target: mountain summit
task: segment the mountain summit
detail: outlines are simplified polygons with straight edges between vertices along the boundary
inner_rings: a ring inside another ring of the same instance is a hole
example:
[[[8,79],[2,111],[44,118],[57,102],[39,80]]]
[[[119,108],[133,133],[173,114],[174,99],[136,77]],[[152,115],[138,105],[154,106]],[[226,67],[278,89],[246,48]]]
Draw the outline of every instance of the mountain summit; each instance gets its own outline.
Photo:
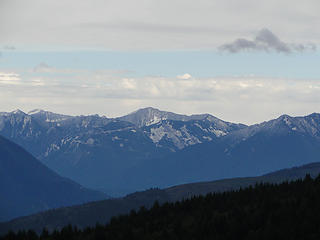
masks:
[[[58,122],[66,120],[71,118],[71,116],[66,115],[58,114],[51,112],[39,109],[35,109],[29,112],[28,111],[28,115],[32,116],[37,119],[41,121],[50,122]]]
[[[192,115],[190,116],[172,113],[173,112],[162,111],[158,109],[150,107],[146,107],[148,108],[143,108],[133,112],[125,116],[118,118],[121,120],[130,122],[134,124],[139,127],[147,126],[158,123],[159,122],[163,120],[172,120],[181,121],[198,120],[202,120],[206,118],[207,114],[201,115]]]
[[[129,114],[122,117],[117,118],[124,121],[127,121],[132,123],[139,127],[149,126],[160,122],[164,120],[183,121],[183,122],[195,120],[204,120],[206,119],[212,122],[216,122],[227,123],[209,114],[205,114],[185,115],[173,113],[172,112],[162,111],[158,109],[150,107],[146,107],[148,108],[143,108],[133,112]]]

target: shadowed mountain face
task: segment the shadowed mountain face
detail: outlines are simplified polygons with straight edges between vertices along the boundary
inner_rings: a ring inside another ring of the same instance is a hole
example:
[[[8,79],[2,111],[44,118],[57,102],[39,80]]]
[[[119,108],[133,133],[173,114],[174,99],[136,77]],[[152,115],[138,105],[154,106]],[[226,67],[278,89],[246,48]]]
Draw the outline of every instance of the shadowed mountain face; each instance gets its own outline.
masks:
[[[100,200],[106,198],[105,194],[87,189],[76,183],[66,178],[61,177],[45,166],[23,149],[17,145],[1,137],[0,138],[0,221],[4,221],[15,217],[32,214],[36,212],[58,207],[84,203],[89,201]]]
[[[153,189],[128,195],[124,198],[112,199],[90,203],[82,205],[58,209],[36,214],[26,217],[19,218],[9,222],[0,224],[0,234],[4,234],[10,229],[17,231],[20,229],[33,229],[39,232],[45,227],[50,230],[63,227],[69,224],[75,225],[81,228],[88,226],[93,226],[98,222],[102,224],[107,223],[112,216],[129,213],[133,209],[138,209],[140,206],[151,207],[156,200],[160,203],[169,202],[173,202],[199,195],[204,195],[213,192],[221,192],[239,189],[254,185],[261,182],[276,183],[304,178],[306,174],[310,174],[312,177],[316,177],[320,172],[320,163],[314,163],[298,167],[282,170],[258,177],[254,177],[227,179],[222,180],[181,185],[172,187],[165,189]]]

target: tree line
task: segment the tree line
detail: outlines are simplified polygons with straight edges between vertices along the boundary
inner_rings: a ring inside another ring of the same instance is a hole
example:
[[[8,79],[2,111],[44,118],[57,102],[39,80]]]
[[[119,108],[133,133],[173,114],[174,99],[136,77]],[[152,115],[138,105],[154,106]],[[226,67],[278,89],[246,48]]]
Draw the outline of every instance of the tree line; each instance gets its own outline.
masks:
[[[94,227],[79,229],[75,226],[68,225],[60,230],[56,230],[50,233],[45,228],[39,236],[33,230],[24,230],[15,233],[11,232],[0,238],[1,240],[100,240],[159,239],[210,239],[225,240],[244,239],[248,240],[257,239],[262,240],[293,239],[320,239],[320,175],[313,180],[308,174],[304,179],[278,184],[259,183],[254,186],[239,190],[221,193],[212,193],[205,196],[197,196],[178,202],[161,204],[156,201],[151,209],[141,208],[137,211],[131,211],[130,214],[113,217],[107,225],[98,224]]]

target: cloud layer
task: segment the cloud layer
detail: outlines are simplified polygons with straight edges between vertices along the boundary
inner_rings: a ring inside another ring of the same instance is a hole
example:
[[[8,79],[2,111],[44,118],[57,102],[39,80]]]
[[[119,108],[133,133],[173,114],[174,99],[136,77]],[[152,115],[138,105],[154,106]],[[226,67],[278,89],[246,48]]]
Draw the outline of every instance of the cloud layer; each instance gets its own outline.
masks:
[[[186,73],[182,75],[178,75],[177,77],[178,79],[187,80],[193,77],[192,76],[190,74]]]
[[[264,28],[258,32],[256,36],[253,40],[249,40],[244,38],[237,38],[234,42],[225,44],[218,48],[222,51],[228,51],[232,53],[235,53],[243,51],[272,51],[284,53],[291,53],[295,51],[299,51],[299,52],[311,50],[316,50],[316,45],[312,44],[294,44],[286,43],[281,40],[273,33],[268,29]]]
[[[139,0],[135,1],[127,0],[110,1],[100,0],[83,1],[75,0],[62,1],[42,0],[1,0],[0,15],[0,30],[1,34],[0,45],[13,45],[18,49],[25,48],[62,49],[60,48],[124,50],[203,49],[213,49],[231,39],[235,39],[239,36],[246,36],[251,32],[265,27],[277,33],[281,33],[281,37],[287,42],[313,42],[320,44],[320,31],[314,30],[319,24],[320,17],[319,12],[320,2],[316,0],[301,1],[297,0],[276,0],[262,1],[244,0],[240,1],[202,0],[195,1],[187,0],[183,1],[179,0]],[[253,42],[239,41],[238,45],[252,45]],[[286,47],[279,46],[279,49],[286,51]]]
[[[20,79],[21,81],[19,74],[11,72],[0,72],[0,84],[13,85],[21,84],[20,83]]]
[[[185,74],[181,74],[182,78],[172,77],[154,77],[150,76],[131,78],[133,77],[122,77],[112,74],[110,70],[92,72],[73,69],[73,74],[68,73],[68,77],[61,75],[49,75],[37,72],[18,73],[10,72],[0,72],[0,96],[2,100],[0,104],[0,111],[7,111],[20,108],[26,111],[36,108],[42,108],[67,114],[103,114],[109,116],[118,116],[132,111],[141,107],[152,106],[166,110],[189,114],[207,112],[230,121],[249,123],[253,123],[272,118],[284,113],[296,115],[307,114],[315,111],[320,112],[320,82],[315,80],[301,80],[274,78],[264,78],[252,76],[200,78],[190,77]]]

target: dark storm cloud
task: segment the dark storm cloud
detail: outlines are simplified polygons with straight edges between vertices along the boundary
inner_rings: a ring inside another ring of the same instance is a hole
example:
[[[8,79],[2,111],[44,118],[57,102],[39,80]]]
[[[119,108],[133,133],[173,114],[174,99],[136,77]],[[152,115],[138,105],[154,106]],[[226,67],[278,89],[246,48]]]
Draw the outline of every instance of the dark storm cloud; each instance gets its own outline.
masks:
[[[284,42],[277,36],[268,29],[264,28],[264,29],[260,30],[254,39],[250,40],[242,38],[237,39],[231,43],[225,44],[219,47],[219,50],[234,53],[251,50],[256,51],[275,51],[281,53],[291,53],[295,51],[299,51],[316,50],[316,46],[313,44],[292,44]]]

